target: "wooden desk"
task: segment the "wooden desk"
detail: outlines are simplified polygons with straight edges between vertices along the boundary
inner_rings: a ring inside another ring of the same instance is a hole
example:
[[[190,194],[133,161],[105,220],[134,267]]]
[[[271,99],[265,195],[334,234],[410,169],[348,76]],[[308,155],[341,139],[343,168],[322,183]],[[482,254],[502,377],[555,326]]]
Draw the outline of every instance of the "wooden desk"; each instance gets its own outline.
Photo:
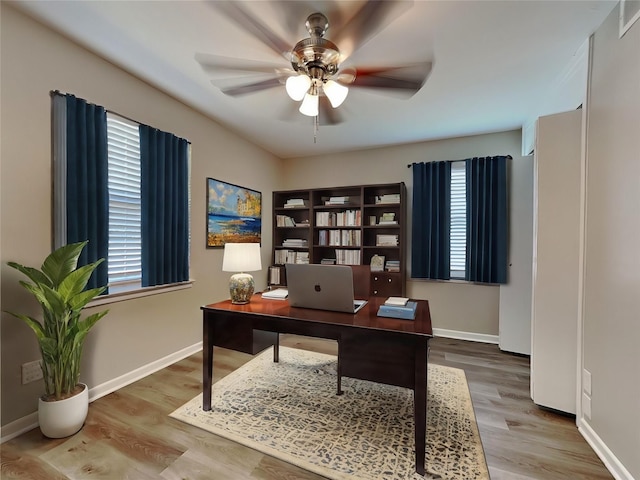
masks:
[[[288,301],[262,299],[260,294],[255,294],[248,305],[234,305],[228,300],[201,307],[203,312],[203,410],[210,410],[213,367],[213,347],[217,346],[254,354],[274,344],[274,361],[278,361],[278,333],[289,333],[336,340],[338,344],[338,392],[340,392],[340,378],[344,376],[408,388],[414,390],[414,418],[415,422],[416,472],[424,476],[425,470],[428,341],[433,336],[428,301],[419,300],[415,320],[394,319],[377,316],[378,307],[386,298],[371,297],[366,306],[355,315],[351,314],[291,307]]]

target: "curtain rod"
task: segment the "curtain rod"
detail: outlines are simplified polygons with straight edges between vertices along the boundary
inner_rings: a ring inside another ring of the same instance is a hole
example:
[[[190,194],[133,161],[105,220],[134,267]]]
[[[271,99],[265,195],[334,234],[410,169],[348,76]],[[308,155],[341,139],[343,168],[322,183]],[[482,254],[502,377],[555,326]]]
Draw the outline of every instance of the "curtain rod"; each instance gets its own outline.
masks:
[[[115,111],[105,108],[105,112],[113,114],[123,118],[129,121],[137,124],[146,126],[154,129],[159,130],[158,128],[145,124]],[[63,96],[68,95],[72,95],[74,94],[63,93],[58,90],[50,90],[50,96],[58,95]],[[190,146],[191,142],[188,140],[183,138]],[[181,138],[183,137],[178,137]]]
[[[514,158],[510,155],[506,155],[505,157],[509,160],[513,159]],[[466,161],[464,160],[447,160],[447,162],[453,162],[462,161]],[[411,168],[412,166],[412,164],[407,164],[407,168]],[[475,158],[492,158],[490,157],[472,157]]]

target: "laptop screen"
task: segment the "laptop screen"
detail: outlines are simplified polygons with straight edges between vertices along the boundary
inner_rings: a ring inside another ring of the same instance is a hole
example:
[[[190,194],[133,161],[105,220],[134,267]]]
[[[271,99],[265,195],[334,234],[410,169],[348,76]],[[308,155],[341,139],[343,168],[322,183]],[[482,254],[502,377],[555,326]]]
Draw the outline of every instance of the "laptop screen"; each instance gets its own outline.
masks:
[[[351,313],[355,313],[366,304],[366,300],[354,300],[353,273],[351,267],[343,265],[299,264],[286,264],[288,299],[291,306]]]

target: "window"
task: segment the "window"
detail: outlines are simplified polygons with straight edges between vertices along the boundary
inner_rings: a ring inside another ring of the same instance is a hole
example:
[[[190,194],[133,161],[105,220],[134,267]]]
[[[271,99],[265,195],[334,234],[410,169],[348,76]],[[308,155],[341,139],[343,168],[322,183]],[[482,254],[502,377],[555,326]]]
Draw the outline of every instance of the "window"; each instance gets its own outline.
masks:
[[[484,283],[507,283],[507,243],[508,237],[507,210],[507,161],[511,156],[490,157],[476,157],[460,161],[423,162],[413,164],[413,188],[411,277],[442,280],[455,279]]]
[[[146,125],[136,123],[72,95],[52,92],[53,110],[54,230],[54,247],[82,241],[89,241],[79,260],[80,266],[102,258],[107,259],[94,272],[89,282],[89,288],[109,285],[109,293],[131,292],[146,287],[175,286],[189,282],[189,258],[190,146],[188,141]]]
[[[466,247],[466,177],[465,164],[462,160],[451,163],[451,173],[450,196],[451,201],[450,214],[450,277],[453,279],[465,279]]]
[[[108,259],[108,281],[110,286],[129,284],[140,286],[142,272],[141,265],[141,209],[140,186],[140,142],[138,125],[107,111],[108,186],[109,198]]]

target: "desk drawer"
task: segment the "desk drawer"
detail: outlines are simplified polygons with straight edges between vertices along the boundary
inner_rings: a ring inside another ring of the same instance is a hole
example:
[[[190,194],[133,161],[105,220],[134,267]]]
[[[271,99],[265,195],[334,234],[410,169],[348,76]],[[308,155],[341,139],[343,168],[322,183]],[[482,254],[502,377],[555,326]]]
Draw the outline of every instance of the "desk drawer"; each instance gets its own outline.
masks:
[[[384,297],[389,296],[403,296],[402,273],[378,272],[371,272],[371,295],[374,296]]]
[[[252,322],[244,322],[237,318],[218,318],[213,325],[213,345],[254,355],[275,344],[277,337],[276,333],[253,329]]]

